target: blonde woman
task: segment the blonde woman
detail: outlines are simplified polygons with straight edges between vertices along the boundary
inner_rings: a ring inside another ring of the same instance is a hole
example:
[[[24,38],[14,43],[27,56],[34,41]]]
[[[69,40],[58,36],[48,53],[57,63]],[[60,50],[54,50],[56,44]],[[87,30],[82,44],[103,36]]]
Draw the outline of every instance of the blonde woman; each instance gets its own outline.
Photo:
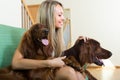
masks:
[[[12,61],[12,67],[15,69],[32,69],[48,67],[60,67],[60,68],[56,73],[56,80],[58,80],[62,78],[66,78],[68,80],[84,80],[83,76],[78,72],[77,72],[72,68],[64,65],[66,64],[61,60],[65,58],[66,57],[60,57],[61,54],[64,49],[63,38],[62,31],[63,33],[62,29],[64,21],[63,7],[61,3],[57,1],[53,0],[47,0],[41,3],[38,15],[38,22],[49,27],[49,42],[52,46],[53,48],[52,57],[54,57],[54,59],[48,60],[36,60],[28,59],[24,58],[24,57],[20,51],[19,48],[16,50]]]

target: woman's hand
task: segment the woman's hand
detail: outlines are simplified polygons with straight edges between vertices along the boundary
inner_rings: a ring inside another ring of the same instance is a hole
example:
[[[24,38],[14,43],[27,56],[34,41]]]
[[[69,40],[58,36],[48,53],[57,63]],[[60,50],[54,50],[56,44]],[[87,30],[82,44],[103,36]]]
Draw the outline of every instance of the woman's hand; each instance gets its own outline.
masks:
[[[90,38],[83,36],[79,36],[77,40],[75,42],[76,45],[80,40],[83,40],[85,42]]]
[[[51,59],[49,63],[50,63],[50,67],[63,67],[65,64],[63,60],[64,59],[67,57],[65,56],[61,57],[59,57],[57,58]]]
[[[78,38],[79,40],[83,39],[85,43],[89,38],[84,36],[79,36]]]

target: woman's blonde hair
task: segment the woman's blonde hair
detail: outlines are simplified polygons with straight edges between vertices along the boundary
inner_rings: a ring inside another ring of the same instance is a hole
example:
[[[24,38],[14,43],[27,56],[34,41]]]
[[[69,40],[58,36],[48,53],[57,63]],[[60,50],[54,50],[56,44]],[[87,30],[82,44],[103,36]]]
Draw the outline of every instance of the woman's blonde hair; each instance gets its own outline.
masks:
[[[62,35],[63,31],[63,28],[60,28],[56,29],[55,24],[55,13],[54,15],[55,11],[55,7],[58,5],[59,5],[63,8],[62,4],[59,2],[55,0],[48,0],[44,1],[43,3],[41,3],[38,13],[38,22],[44,25],[48,26],[50,31],[49,32],[49,39],[50,43],[52,46],[54,50],[54,54],[55,52],[54,56],[56,57],[60,56],[62,52],[64,47],[63,42],[63,33]]]

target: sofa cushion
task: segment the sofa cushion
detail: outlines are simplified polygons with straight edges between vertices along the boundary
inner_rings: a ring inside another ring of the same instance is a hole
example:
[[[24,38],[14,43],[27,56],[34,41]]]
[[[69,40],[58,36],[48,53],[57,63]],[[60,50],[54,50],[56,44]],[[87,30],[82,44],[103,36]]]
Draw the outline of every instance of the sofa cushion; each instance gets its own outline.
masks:
[[[14,52],[18,45],[22,36],[25,31],[25,29],[19,28],[12,26],[11,26],[0,24],[0,67],[4,67],[7,66],[11,64],[11,62]]]

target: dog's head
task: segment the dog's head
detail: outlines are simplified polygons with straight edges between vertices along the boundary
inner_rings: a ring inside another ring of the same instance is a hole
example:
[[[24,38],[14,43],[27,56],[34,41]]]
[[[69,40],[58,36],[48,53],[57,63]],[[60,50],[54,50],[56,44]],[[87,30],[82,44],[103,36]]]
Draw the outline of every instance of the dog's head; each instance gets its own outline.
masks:
[[[30,34],[33,41],[33,44],[34,42],[37,47],[37,45],[40,46],[38,45],[42,46],[40,45],[44,46],[48,45],[49,41],[48,43],[48,34],[49,30],[47,26],[40,24],[34,24],[30,29]]]
[[[78,61],[80,62],[81,66],[82,66],[87,63],[91,63],[89,64],[94,63],[95,63],[95,64],[100,66],[104,65],[102,61],[100,60],[103,59],[109,59],[107,58],[111,57],[112,53],[110,51],[103,48],[101,46],[99,42],[93,39],[89,39],[86,41],[78,39],[75,44],[74,47],[77,53],[79,53],[78,57],[79,55],[79,60]]]

